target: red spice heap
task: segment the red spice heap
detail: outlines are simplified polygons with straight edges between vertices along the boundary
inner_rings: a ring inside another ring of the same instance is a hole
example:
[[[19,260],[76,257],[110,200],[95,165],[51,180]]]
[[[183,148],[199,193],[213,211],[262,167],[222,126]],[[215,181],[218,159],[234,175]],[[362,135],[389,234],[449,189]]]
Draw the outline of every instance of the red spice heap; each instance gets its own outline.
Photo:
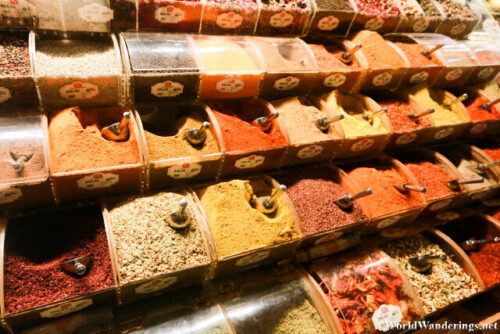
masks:
[[[325,46],[318,44],[308,44],[314,55],[317,61],[320,70],[325,70],[330,71],[336,69],[352,69],[360,67],[357,61],[356,61],[353,56],[351,64],[346,64],[339,59],[340,55],[345,51],[334,45]]]
[[[257,102],[214,102],[209,104],[220,126],[227,151],[252,150],[281,147],[286,146],[286,141],[283,135],[280,131],[276,119],[273,123],[272,129],[267,133],[251,123],[256,119],[265,115],[265,111],[264,106]]]
[[[339,184],[334,181],[332,169],[326,168],[315,168],[317,169],[300,170],[277,176],[277,180],[288,187],[287,194],[292,202],[296,210],[301,222],[303,235],[309,235],[326,231],[360,222],[366,218],[359,204],[355,201],[353,207],[347,210],[342,209],[335,204],[336,200],[348,194]]]
[[[430,59],[423,55],[422,52],[430,50],[427,46],[414,43],[395,42],[396,45],[404,52],[407,57],[409,62],[412,67],[424,67],[429,66],[442,65],[441,63],[435,54],[432,54]]]
[[[421,185],[427,189],[425,195],[428,200],[434,200],[452,195],[456,193],[446,186],[445,182],[454,179],[441,167],[432,163],[424,161],[425,162],[411,163],[406,163],[405,165],[413,174]]]
[[[410,119],[408,115],[414,115],[418,113],[411,105],[405,102],[396,100],[387,100],[379,103],[381,107],[387,107],[388,110],[387,115],[395,132],[401,133],[402,132],[409,132],[413,130],[417,130],[422,128],[429,127],[432,125],[430,116],[429,115],[421,117],[415,120]]]
[[[480,246],[478,250],[469,252],[469,256],[479,272],[482,279],[487,287],[492,286],[500,282],[500,243],[494,243],[492,244],[487,244]],[[483,238],[493,238],[499,235],[488,234]]]
[[[479,97],[478,97],[467,107],[467,111],[472,121],[476,122],[479,121],[489,120],[493,119],[500,118],[500,112],[495,106],[491,106],[489,111],[482,108],[481,109],[481,105],[490,102],[489,100]]]
[[[60,212],[13,219],[9,223],[6,235],[5,273],[5,301],[6,313],[12,313],[100,290],[114,285],[111,263],[106,235],[100,209],[95,207],[65,212]],[[63,272],[60,267],[62,262],[83,256],[88,254],[92,255],[92,262],[86,276],[78,277]]]
[[[493,213],[493,217],[498,220],[500,220],[500,208],[497,212]]]
[[[483,151],[494,161],[500,161],[500,147],[496,147],[498,148],[484,148]]]

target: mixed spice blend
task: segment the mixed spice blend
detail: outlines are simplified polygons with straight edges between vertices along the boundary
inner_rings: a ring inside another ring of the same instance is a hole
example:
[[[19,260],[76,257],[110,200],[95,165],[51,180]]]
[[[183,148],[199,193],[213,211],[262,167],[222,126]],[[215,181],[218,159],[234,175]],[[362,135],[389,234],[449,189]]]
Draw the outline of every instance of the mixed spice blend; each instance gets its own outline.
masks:
[[[411,162],[405,163],[405,165],[415,177],[420,185],[426,188],[426,192],[424,194],[427,200],[430,201],[454,195],[456,192],[450,189],[446,184],[446,182],[454,179],[446,170],[437,164],[426,161],[422,161],[418,162]]]
[[[372,17],[376,17],[387,18],[387,17],[399,15],[400,13],[396,3],[390,0],[373,1],[365,0],[354,0],[360,13]]]
[[[11,76],[15,77],[20,76],[26,76],[31,74],[31,64],[29,54],[27,38],[21,38],[14,35],[1,34],[0,37],[0,78],[4,76]]]
[[[399,68],[406,67],[406,63],[396,50],[393,48],[385,41],[381,35],[372,31],[364,30],[357,33],[351,41],[356,44],[361,43],[363,46],[361,51],[364,55],[368,63],[368,67],[373,69],[388,68]]]
[[[207,0],[203,12],[202,33],[221,33],[228,32],[234,34],[245,35],[249,35],[253,34],[255,29],[259,6],[257,0],[233,0],[229,1],[225,0]]]
[[[477,122],[495,119],[500,118],[500,110],[495,106],[491,106],[489,110],[481,108],[481,104],[487,104],[491,101],[481,97],[477,97],[471,104],[467,106],[467,111],[470,117],[473,122]]]
[[[379,105],[383,108],[387,108],[387,116],[395,133],[401,133],[410,132],[418,130],[432,126],[432,121],[430,116],[428,115],[415,119],[411,119],[409,115],[415,115],[419,113],[411,104],[401,100],[386,99],[388,100],[377,101]]]
[[[301,34],[308,20],[311,9],[310,0],[261,0],[261,9],[257,29],[257,34],[264,35],[284,34],[294,36]],[[291,22],[276,19],[279,17],[283,17],[282,12],[292,16]]]
[[[468,2],[464,4],[458,1],[454,0],[436,0],[441,6],[443,10],[444,14],[447,18],[473,19],[477,19],[477,16],[473,10],[469,7]]]

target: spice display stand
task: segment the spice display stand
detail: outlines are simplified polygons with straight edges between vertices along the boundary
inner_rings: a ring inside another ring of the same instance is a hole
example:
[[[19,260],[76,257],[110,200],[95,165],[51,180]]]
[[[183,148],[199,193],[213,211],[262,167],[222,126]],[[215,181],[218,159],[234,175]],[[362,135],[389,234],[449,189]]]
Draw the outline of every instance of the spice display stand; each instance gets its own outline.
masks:
[[[30,30],[33,26],[33,19],[35,15],[36,11],[35,5],[28,0],[19,0],[17,1],[7,1],[2,3],[1,6],[2,6],[0,16],[0,29],[23,29]]]
[[[478,13],[474,12],[474,18],[468,18],[462,17],[458,15],[453,15],[453,10],[451,10],[449,15],[444,15],[442,24],[437,28],[436,33],[442,34],[458,39],[464,38],[466,36],[475,28],[479,21]],[[431,0],[435,2],[435,5],[439,7],[443,13],[447,11],[439,1]]]
[[[363,1],[354,1],[358,7],[358,12],[351,26],[351,31],[370,30],[382,33],[389,33],[394,32],[400,23],[402,15],[401,14],[401,8],[398,2],[392,2],[390,5],[386,2],[381,2],[381,6],[394,7],[394,13],[387,13],[382,11],[385,9],[380,8],[372,7],[371,3]],[[360,9],[360,3],[366,4],[366,12]]]
[[[493,43],[485,43],[485,41],[477,40],[469,40],[464,43],[471,49],[475,56],[477,64],[475,69],[469,77],[467,83],[468,85],[489,82],[495,78],[500,70],[500,45]]]
[[[336,36],[345,37],[349,31],[351,25],[358,12],[358,9],[352,0],[336,1],[332,3],[322,0],[312,0],[313,9],[313,15],[311,18],[308,30],[308,38],[319,39],[326,37]]]
[[[257,21],[259,15],[261,4],[260,0],[241,0],[233,2],[230,2],[218,0],[207,0],[204,7],[201,25],[201,33],[206,34],[228,34],[251,35],[255,32]]]
[[[467,108],[471,121],[469,132],[469,137],[474,138],[482,137],[490,135],[492,136],[500,134],[500,118],[495,118],[495,113],[492,113],[491,110],[486,110],[482,111],[479,104],[479,111],[484,112],[488,112],[491,116],[488,117],[489,119],[478,120],[474,119],[473,115],[469,111],[470,106],[476,98],[484,99],[485,103],[490,102],[494,100],[494,98],[490,97],[486,91],[473,87],[467,87],[466,89],[470,99],[465,102],[468,104]],[[496,106],[492,106],[489,108],[496,108],[500,114],[500,109],[497,104]]]
[[[300,36],[305,34],[313,8],[311,2],[314,0],[296,0],[290,1],[290,5],[286,2],[276,4],[268,0],[261,0],[261,7],[256,28],[256,34],[266,36]],[[302,6],[298,6],[299,2]]]
[[[139,30],[159,30],[173,32],[190,32],[195,33],[199,32],[204,1],[198,0],[191,1],[161,0],[136,0],[138,4],[138,26]]]

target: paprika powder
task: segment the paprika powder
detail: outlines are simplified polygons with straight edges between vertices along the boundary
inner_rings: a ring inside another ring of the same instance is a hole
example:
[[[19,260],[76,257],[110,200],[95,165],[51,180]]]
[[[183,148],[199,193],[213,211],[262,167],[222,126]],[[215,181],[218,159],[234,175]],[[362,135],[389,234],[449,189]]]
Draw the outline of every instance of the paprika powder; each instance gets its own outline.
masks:
[[[447,181],[454,179],[440,166],[427,161],[423,161],[419,162],[409,162],[404,164],[412,173],[421,185],[427,189],[426,193],[424,194],[427,200],[433,200],[449,196],[454,195],[455,191],[451,190],[446,184]]]
[[[480,105],[489,103],[490,101],[482,97],[477,97],[471,104],[467,106],[467,111],[472,121],[476,122],[500,118],[500,112],[497,108],[497,106],[491,106],[489,111],[480,107],[482,106]]]

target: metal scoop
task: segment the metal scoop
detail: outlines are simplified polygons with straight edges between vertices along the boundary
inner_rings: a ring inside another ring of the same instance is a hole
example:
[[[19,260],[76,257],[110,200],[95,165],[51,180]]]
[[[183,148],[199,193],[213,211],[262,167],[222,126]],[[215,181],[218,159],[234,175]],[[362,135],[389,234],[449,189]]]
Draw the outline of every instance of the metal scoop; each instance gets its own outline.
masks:
[[[276,211],[277,207],[276,205],[276,201],[281,194],[288,189],[285,185],[280,185],[278,188],[274,189],[271,195],[269,196],[258,197],[254,197],[252,205],[259,211],[265,214],[270,214]]]
[[[394,185],[395,188],[402,193],[406,194],[407,193],[410,191],[414,191],[424,193],[427,191],[425,187],[417,186],[409,184],[404,184],[402,185]]]
[[[410,114],[408,117],[412,120],[417,120],[422,117],[426,116],[435,112],[435,109],[433,108],[431,108],[429,109],[417,114]]]
[[[279,117],[279,113],[275,110],[270,116],[260,117],[256,119],[251,124],[257,127],[264,132],[268,132],[271,130],[272,126],[272,121],[278,117]]]
[[[444,46],[444,44],[438,44],[430,50],[422,51],[421,54],[430,59],[431,59],[431,54],[438,50]]]
[[[362,49],[362,45],[363,44],[359,43],[351,50],[343,53],[338,57],[343,63],[348,64],[352,62],[352,58],[353,54],[359,50],[361,47]]]
[[[106,139],[110,141],[122,142],[128,140],[129,136],[129,124],[131,116],[131,112],[124,112],[122,120],[109,126],[103,128],[101,132],[102,136]]]
[[[431,268],[433,262],[438,260],[445,261],[449,258],[445,255],[423,255],[421,256],[413,257],[409,259],[409,262],[412,267],[413,270],[420,273],[428,272]]]
[[[10,155],[14,161],[15,162],[11,162],[12,166],[17,173],[21,173],[24,168],[26,162],[27,162],[33,157],[34,153],[35,152],[31,151],[30,152],[26,154],[22,154],[11,151],[10,150]]]
[[[465,92],[464,94],[449,102],[444,102],[443,105],[446,109],[451,109],[451,107],[455,104],[463,101],[467,99],[468,97],[468,96]]]
[[[332,117],[323,117],[318,119],[314,121],[315,126],[323,132],[328,132],[330,127],[330,124],[337,121],[344,119],[344,115],[343,114],[339,114]]]
[[[445,181],[445,184],[452,190],[458,190],[460,189],[460,185],[465,184],[481,183],[484,182],[484,178],[482,177],[477,177],[479,178],[463,179],[456,179],[448,181]]]
[[[85,275],[90,265],[92,260],[92,256],[90,255],[86,255],[81,257],[77,258],[61,263],[61,269],[67,273],[69,274],[73,274],[81,277]]]
[[[489,111],[490,111],[491,106],[492,106],[500,102],[500,98],[498,98],[488,103],[481,104],[481,108],[486,110]]]
[[[353,195],[347,194],[339,199],[334,201],[336,205],[343,209],[350,209],[353,205],[355,200],[372,194],[372,190],[373,189],[369,188],[365,190],[360,192]]]
[[[184,198],[179,202],[179,206],[177,210],[166,218],[166,220],[170,227],[174,229],[183,229],[189,226],[191,222],[191,218],[187,209],[188,204],[187,200]]]
[[[473,238],[467,240],[461,244],[462,248],[467,251],[471,251],[477,248],[477,246],[492,243],[499,243],[500,241],[500,237],[493,237],[495,238],[479,239],[477,240]]]
[[[202,145],[205,141],[207,136],[206,134],[206,130],[211,126],[211,122],[205,122],[204,121],[199,129],[191,129],[186,131],[185,134],[185,138],[191,145],[196,146]]]
[[[487,170],[498,165],[500,165],[500,161],[496,161],[491,163],[486,164],[478,163],[480,164],[472,165],[468,166],[469,169],[476,173],[481,174],[485,173]]]
[[[375,118],[375,116],[376,116],[381,113],[387,113],[388,110],[387,107],[385,107],[375,112],[371,113],[368,112],[363,114],[363,119],[367,121],[369,121]]]

